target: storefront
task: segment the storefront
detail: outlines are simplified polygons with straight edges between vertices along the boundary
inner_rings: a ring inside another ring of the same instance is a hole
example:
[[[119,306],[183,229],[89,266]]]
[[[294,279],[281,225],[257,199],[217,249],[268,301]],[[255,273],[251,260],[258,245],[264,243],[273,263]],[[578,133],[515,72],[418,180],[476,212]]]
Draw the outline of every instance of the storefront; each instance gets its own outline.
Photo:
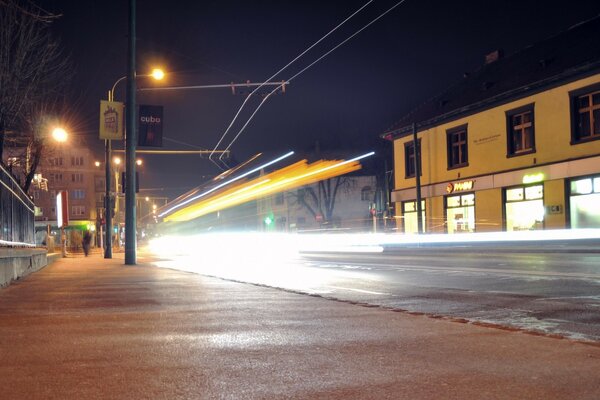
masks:
[[[544,188],[543,183],[531,186],[524,186],[509,188],[505,189],[505,207],[506,231],[518,231],[544,229],[544,217],[545,213],[544,202]]]
[[[581,178],[575,178],[570,180],[569,191],[569,197],[570,211],[569,215],[571,228],[600,228],[600,175]]]
[[[406,233],[418,233],[418,223],[416,201],[403,201],[402,204],[402,211],[404,231]],[[427,231],[426,230],[425,217],[426,216],[425,209],[425,202],[423,199],[421,202],[422,218],[422,222],[423,232]]]
[[[465,194],[449,195],[445,197],[445,202],[447,229],[447,233],[452,233],[475,232],[475,194],[471,193]]]

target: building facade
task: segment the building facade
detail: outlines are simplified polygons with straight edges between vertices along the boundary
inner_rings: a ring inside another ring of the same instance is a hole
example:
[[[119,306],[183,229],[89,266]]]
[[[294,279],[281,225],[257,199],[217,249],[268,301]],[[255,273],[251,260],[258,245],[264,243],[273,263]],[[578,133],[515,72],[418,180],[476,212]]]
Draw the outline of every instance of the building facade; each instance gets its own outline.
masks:
[[[56,236],[57,228],[57,221],[56,196],[61,191],[68,191],[68,198],[69,230],[80,233],[86,230],[97,231],[98,223],[103,216],[104,181],[103,169],[95,164],[97,158],[84,142],[78,142],[77,138],[71,138],[68,144],[49,147],[37,170],[40,179],[44,181],[44,188],[34,184],[30,191],[36,206],[36,223],[39,239],[43,237],[48,225]],[[71,236],[81,236],[76,234],[67,236],[76,245],[77,239]]]
[[[420,189],[421,207],[425,231],[446,233],[574,228],[600,228],[600,49],[589,36],[600,31],[600,19],[596,18],[506,58],[499,51],[488,55],[484,67],[401,120],[400,124],[381,135],[394,143],[395,187],[392,196],[400,231],[413,232],[417,230],[417,190]],[[420,178],[420,188],[416,182],[417,170]]]

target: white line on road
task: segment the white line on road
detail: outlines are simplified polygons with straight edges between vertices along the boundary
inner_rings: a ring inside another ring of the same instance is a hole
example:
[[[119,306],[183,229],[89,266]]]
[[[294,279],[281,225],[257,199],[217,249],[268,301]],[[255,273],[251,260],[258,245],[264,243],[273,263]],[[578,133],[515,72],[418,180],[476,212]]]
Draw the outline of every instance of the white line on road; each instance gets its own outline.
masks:
[[[371,291],[360,289],[351,288],[332,286],[327,286],[325,287],[341,290],[345,290],[352,291],[369,294],[382,295],[391,295],[391,293],[386,293]]]

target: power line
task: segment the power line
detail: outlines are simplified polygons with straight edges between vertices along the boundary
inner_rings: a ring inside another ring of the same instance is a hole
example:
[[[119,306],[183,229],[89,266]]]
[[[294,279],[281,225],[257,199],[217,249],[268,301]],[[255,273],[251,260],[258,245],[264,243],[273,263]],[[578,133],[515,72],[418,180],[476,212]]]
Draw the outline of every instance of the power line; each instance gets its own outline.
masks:
[[[343,21],[318,40],[313,44],[306,49],[295,58],[282,68],[274,74],[262,84],[253,90],[246,98],[236,113],[234,117],[229,125],[217,143],[213,150],[214,153],[227,134],[235,122],[248,101],[254,94],[257,91],[266,83],[270,82],[274,78],[286,69],[292,64],[313,48],[330,35],[370,4],[374,0],[370,0]],[[212,154],[208,157],[212,162]]]
[[[407,0],[401,0],[393,6],[381,14],[350,36],[331,49],[306,67],[297,73],[287,80],[288,83],[300,75],[347,42],[367,28],[381,18],[406,1]],[[225,149],[225,151],[229,150],[230,148],[247,126],[254,116],[264,103],[278,88],[278,86],[265,96],[264,98],[235,137]],[[219,157],[222,158],[223,154]]]

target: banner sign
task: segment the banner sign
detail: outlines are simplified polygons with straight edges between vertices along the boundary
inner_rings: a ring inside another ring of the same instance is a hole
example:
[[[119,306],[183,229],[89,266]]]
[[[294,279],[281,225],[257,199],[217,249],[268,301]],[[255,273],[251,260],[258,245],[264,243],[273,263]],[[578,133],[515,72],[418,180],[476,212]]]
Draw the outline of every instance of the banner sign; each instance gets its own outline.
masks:
[[[138,115],[138,146],[162,147],[163,112],[163,106],[140,105]]]
[[[102,100],[100,106],[100,116],[99,135],[100,139],[115,140],[123,140],[124,136],[123,122],[124,110],[124,103],[120,102],[113,102]]]

